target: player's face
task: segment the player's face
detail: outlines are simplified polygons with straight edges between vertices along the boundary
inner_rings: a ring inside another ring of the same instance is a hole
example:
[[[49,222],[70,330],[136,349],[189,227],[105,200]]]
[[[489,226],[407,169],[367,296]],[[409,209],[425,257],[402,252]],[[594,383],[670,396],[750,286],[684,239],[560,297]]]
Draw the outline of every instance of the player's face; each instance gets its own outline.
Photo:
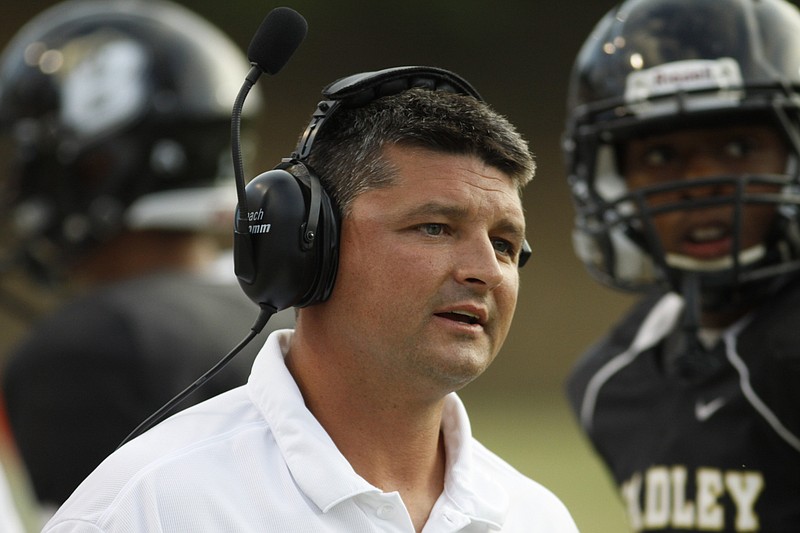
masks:
[[[495,357],[507,335],[517,301],[518,283],[518,257],[524,237],[525,223],[521,203],[515,187],[507,175],[472,156],[443,154],[421,148],[386,147],[387,158],[397,171],[396,181],[387,187],[360,194],[342,224],[340,269],[330,304],[340,308],[343,331],[350,331],[351,350],[359,354],[359,361],[373,369],[375,378],[390,376],[391,386],[409,386],[415,395],[430,393],[439,398],[443,390],[456,390],[479,375]]]
[[[634,191],[649,186],[681,181],[690,184],[691,180],[719,176],[782,174],[786,169],[787,149],[776,131],[766,126],[735,126],[724,128],[713,128],[682,131],[632,140],[627,145],[624,157],[624,166],[629,189]],[[652,217],[666,253],[708,262],[731,254],[734,239],[734,206],[729,203],[704,208],[673,211]],[[740,250],[747,250],[763,242],[775,217],[775,204],[749,204],[743,210]],[[689,200],[734,194],[734,184],[717,185],[686,188],[650,196],[648,202],[654,206]],[[777,192],[777,185],[749,184],[746,190],[751,193]]]

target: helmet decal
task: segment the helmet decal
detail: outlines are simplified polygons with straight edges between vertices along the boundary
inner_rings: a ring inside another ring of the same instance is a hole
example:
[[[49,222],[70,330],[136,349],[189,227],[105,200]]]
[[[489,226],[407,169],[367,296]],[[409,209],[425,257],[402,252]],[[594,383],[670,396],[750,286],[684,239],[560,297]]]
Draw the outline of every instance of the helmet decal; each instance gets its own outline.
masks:
[[[61,111],[64,124],[75,131],[88,135],[111,129],[129,121],[143,110],[146,100],[146,89],[144,85],[147,63],[147,56],[141,45],[130,39],[106,38],[88,39],[70,43],[62,52],[64,56],[64,68],[52,74],[63,76],[63,101]]]
[[[625,84],[624,100],[630,107],[633,113],[640,116],[671,114],[679,112],[678,104],[673,100],[657,101],[660,96],[670,96],[679,93],[688,95],[684,106],[700,109],[715,107],[737,106],[742,97],[742,78],[738,63],[733,58],[721,58],[713,60],[689,60],[672,62],[642,70],[635,70],[628,74]]]

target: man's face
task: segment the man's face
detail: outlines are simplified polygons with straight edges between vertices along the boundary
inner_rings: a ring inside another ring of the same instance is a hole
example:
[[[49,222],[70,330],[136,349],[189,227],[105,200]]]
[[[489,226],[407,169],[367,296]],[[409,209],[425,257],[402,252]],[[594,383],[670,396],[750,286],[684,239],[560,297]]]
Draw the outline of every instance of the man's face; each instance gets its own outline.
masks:
[[[412,147],[387,147],[384,153],[397,172],[396,181],[391,186],[363,193],[356,198],[342,224],[340,268],[326,314],[342,326],[338,328],[357,361],[375,372],[375,377],[390,377],[393,386],[412,387],[415,395],[456,390],[478,376],[493,360],[507,335],[516,304],[518,288],[518,256],[524,238],[525,224],[521,202],[510,177],[472,156],[445,154]]]
[[[690,130],[636,139],[629,142],[625,150],[624,165],[628,188],[633,191],[649,186],[674,182],[684,182],[688,184],[695,179],[719,176],[782,174],[786,169],[787,149],[776,131],[765,126],[735,126],[733,127]],[[706,263],[727,256],[732,252],[734,234],[734,208],[730,203],[702,208],[673,211],[654,216],[653,221],[666,253]],[[748,250],[763,242],[775,217],[775,204],[748,204],[743,211],[740,250]],[[681,189],[649,196],[650,206],[657,206],[682,201],[734,194],[735,184],[718,184]],[[752,184],[747,186],[748,193],[776,193],[779,189],[778,185]]]

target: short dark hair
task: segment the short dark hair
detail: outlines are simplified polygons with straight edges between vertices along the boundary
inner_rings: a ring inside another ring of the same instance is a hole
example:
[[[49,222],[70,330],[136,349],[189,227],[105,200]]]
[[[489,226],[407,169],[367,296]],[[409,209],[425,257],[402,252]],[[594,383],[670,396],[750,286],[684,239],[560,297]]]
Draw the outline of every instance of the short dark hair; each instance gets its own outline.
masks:
[[[469,96],[440,91],[421,89],[411,89],[395,95],[379,98],[362,107],[340,109],[330,117],[315,140],[308,162],[343,214],[347,213],[353,199],[365,191],[390,185],[397,174],[383,155],[384,147],[390,145],[414,146],[452,154],[473,155],[509,175],[520,194],[535,173],[535,163],[527,143],[510,122],[483,102]]]

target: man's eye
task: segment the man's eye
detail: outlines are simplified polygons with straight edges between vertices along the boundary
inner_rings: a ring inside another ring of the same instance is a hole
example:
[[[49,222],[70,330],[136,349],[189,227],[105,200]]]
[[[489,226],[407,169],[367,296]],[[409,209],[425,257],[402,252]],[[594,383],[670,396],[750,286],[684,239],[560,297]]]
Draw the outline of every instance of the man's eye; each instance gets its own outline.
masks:
[[[504,239],[493,239],[492,242],[494,247],[496,251],[505,255],[513,256],[515,253],[515,249],[514,245],[510,242]]]
[[[428,235],[435,236],[441,235],[444,230],[444,225],[436,223],[427,223],[429,224],[424,224],[420,227],[422,231]]]

